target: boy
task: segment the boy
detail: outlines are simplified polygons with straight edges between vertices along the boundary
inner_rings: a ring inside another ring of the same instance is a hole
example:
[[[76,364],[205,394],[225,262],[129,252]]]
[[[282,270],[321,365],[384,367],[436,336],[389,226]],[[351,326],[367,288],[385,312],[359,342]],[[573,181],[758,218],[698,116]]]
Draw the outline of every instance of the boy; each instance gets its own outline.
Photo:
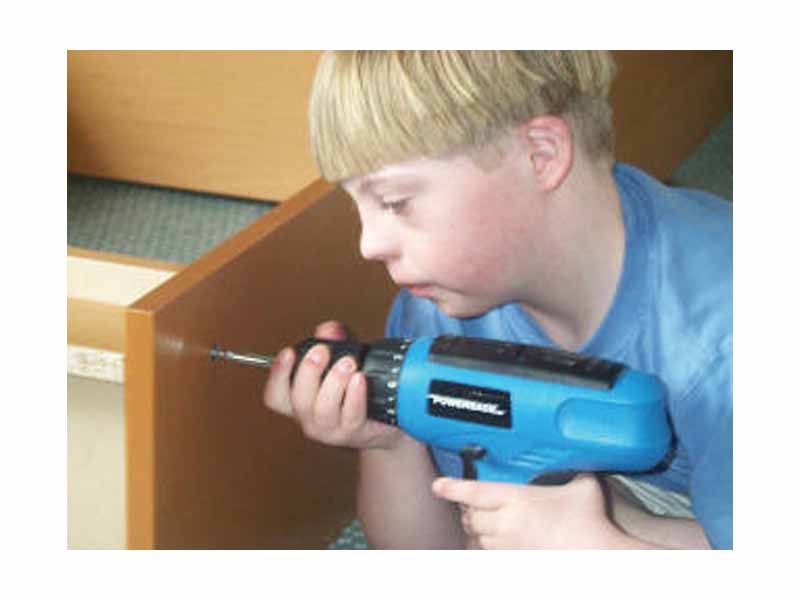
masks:
[[[607,99],[615,68],[609,52],[330,52],[321,59],[311,98],[312,145],[323,176],[342,185],[353,198],[362,223],[361,252],[365,259],[382,261],[401,289],[388,316],[387,335],[412,337],[448,333],[554,346],[616,360],[661,377],[669,388],[668,409],[679,444],[667,471],[634,478],[691,497],[693,516],[663,517],[645,511],[609,479],[586,473],[561,486],[514,485],[459,480],[461,459],[437,448],[427,448],[398,429],[366,420],[365,381],[349,357],[342,358],[323,380],[320,376],[331,357],[323,346],[309,352],[290,383],[295,356],[290,348],[281,352],[265,386],[264,401],[272,409],[296,419],[308,438],[360,449],[359,516],[371,545],[384,548],[730,548],[732,544],[732,211],[730,205],[705,193],[670,189],[632,167],[614,163],[611,117]],[[343,326],[331,321],[317,327],[317,337],[343,338]]]

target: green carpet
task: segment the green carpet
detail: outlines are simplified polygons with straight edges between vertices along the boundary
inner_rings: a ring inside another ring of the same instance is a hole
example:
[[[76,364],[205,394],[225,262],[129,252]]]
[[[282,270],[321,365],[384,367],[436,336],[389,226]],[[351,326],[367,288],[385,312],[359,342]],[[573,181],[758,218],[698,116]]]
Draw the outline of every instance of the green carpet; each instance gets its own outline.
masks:
[[[354,520],[347,526],[343,530],[336,541],[329,546],[328,549],[335,550],[366,550],[370,549],[362,527],[358,520]]]
[[[72,246],[186,264],[190,263],[267,212],[274,204],[258,202],[73,175],[68,175],[67,242]]]
[[[669,182],[675,186],[700,188],[733,202],[733,135],[732,131],[733,123],[732,115],[728,115],[714,132],[688,157],[677,167]]]

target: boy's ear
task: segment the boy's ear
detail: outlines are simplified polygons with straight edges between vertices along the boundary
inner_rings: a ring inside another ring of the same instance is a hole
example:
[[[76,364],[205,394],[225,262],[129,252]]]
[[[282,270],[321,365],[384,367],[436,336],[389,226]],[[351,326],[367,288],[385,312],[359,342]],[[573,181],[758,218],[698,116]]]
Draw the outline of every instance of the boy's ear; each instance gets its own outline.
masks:
[[[563,118],[549,115],[543,115],[531,119],[524,124],[525,141],[535,175],[540,182],[543,190],[550,191],[557,188],[564,180],[571,169],[573,161],[574,149],[572,133],[569,125]]]

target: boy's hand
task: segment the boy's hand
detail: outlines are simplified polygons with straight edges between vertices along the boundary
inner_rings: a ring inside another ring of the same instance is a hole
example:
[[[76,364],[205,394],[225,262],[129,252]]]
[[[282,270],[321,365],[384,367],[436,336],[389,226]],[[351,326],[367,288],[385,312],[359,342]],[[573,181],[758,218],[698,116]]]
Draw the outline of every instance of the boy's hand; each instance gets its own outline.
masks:
[[[317,345],[309,351],[297,369],[293,384],[290,380],[296,354],[292,347],[282,350],[273,364],[264,390],[263,401],[268,408],[297,420],[307,438],[331,445],[358,448],[392,448],[404,433],[397,428],[367,419],[366,381],[362,372],[356,372],[356,363],[352,357],[342,357],[321,381],[321,376],[330,361],[330,350],[323,345]],[[346,331],[340,323],[332,321],[319,325],[313,335],[320,339],[341,340],[346,338]]]
[[[466,534],[470,537],[470,547],[489,549],[520,549],[599,548],[620,547],[624,535],[608,520],[604,492],[598,479],[593,474],[581,474],[565,485],[543,486],[497,483],[447,478],[438,478],[433,485],[433,491],[438,497],[462,504],[462,525]]]

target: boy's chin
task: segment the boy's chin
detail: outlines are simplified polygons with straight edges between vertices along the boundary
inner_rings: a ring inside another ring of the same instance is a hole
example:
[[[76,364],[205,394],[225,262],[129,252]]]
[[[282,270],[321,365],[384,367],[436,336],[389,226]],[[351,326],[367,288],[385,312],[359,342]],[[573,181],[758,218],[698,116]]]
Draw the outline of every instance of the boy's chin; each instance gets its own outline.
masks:
[[[467,319],[479,317],[483,315],[494,307],[488,307],[465,303],[445,300],[434,300],[439,310],[449,317],[459,319]]]
[[[486,300],[463,295],[448,289],[436,286],[409,286],[408,290],[411,294],[419,298],[427,300],[435,304],[439,310],[450,318],[467,319],[479,317],[496,307]]]

